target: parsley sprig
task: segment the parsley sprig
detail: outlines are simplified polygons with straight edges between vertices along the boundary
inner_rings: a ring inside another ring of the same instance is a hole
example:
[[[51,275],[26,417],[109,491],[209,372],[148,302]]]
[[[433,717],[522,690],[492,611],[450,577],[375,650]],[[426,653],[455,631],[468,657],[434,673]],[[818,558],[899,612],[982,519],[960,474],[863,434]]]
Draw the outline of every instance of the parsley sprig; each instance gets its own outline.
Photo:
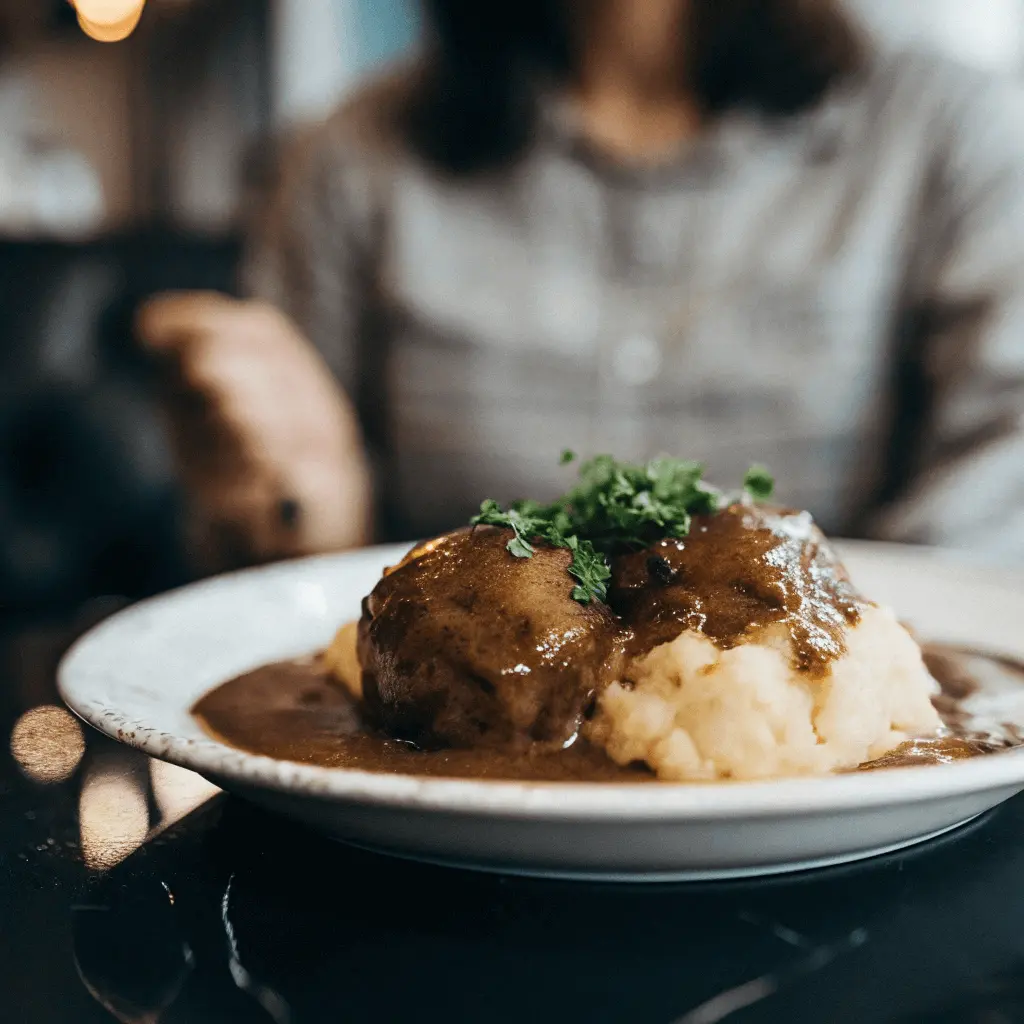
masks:
[[[616,552],[643,548],[661,538],[687,536],[694,515],[709,514],[742,500],[764,501],[771,497],[775,483],[764,466],[754,465],[746,473],[742,493],[730,496],[705,482],[702,463],[663,457],[641,464],[621,462],[608,455],[600,455],[581,464],[577,484],[549,506],[533,501],[514,502],[506,511],[493,499],[485,500],[471,524],[512,528],[513,536],[506,547],[517,558],[532,558],[537,543],[570,550],[573,558],[568,571],[577,582],[571,596],[581,603],[606,599],[610,572],[607,556]],[[563,465],[576,459],[570,450],[561,457]]]
[[[507,548],[517,558],[531,558],[535,551],[534,543],[545,543],[553,547],[569,549],[573,556],[568,571],[577,582],[571,597],[585,605],[593,599],[605,600],[610,570],[606,561],[590,541],[571,531],[571,520],[563,510],[555,506],[543,506],[534,502],[519,502],[504,511],[496,501],[489,499],[482,503],[480,513],[471,520],[472,525],[487,525],[511,528],[515,535],[508,541]]]

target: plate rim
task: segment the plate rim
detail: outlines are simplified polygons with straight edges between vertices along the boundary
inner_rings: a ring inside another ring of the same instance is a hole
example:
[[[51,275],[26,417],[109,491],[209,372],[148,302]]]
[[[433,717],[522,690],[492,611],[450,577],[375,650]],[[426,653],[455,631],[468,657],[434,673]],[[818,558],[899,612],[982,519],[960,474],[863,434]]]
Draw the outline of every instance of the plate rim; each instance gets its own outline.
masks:
[[[245,569],[202,580],[135,603],[90,629],[71,646],[58,667],[58,692],[70,710],[104,735],[156,757],[222,782],[231,782],[325,801],[460,815],[483,815],[513,819],[604,822],[697,821],[713,822],[807,816],[897,806],[1024,786],[1024,749],[995,753],[952,764],[893,768],[864,773],[737,782],[577,783],[420,777],[305,765],[241,751],[210,737],[199,739],[172,735],[149,723],[132,718],[81,691],[78,678],[81,664],[96,655],[131,619],[226,582],[293,573],[312,564],[338,565],[355,555],[385,560],[405,553],[408,545],[380,545],[343,553],[313,556]],[[863,556],[911,559],[916,563],[969,572],[982,583],[998,588],[1024,585],[1023,573],[935,549],[864,541],[836,541],[838,547]],[[890,786],[896,772],[900,786]]]

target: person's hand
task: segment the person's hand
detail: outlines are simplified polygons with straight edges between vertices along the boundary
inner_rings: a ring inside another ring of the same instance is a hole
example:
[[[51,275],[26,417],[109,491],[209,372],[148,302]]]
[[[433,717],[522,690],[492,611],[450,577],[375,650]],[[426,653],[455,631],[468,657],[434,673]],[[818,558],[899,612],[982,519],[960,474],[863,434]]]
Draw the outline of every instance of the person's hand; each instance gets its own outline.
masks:
[[[354,546],[367,541],[370,506],[369,476],[360,434],[352,409],[317,352],[282,312],[264,302],[236,300],[216,293],[170,293],[150,299],[137,313],[137,334],[167,367],[167,404],[179,467],[191,502],[200,553],[211,568]]]

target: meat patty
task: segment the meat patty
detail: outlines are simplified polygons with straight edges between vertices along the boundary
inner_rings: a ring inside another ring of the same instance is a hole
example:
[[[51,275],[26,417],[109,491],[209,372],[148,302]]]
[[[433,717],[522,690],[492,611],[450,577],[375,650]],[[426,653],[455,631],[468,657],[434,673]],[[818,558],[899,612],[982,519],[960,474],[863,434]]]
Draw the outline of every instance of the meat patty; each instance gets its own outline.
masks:
[[[454,532],[413,550],[400,565],[388,572],[365,601],[359,629],[359,648],[366,712],[389,735],[426,747],[514,746],[540,743],[545,748],[564,746],[573,741],[588,705],[613,676],[622,652],[621,631],[609,608],[598,602],[582,605],[571,598],[574,582],[567,572],[572,557],[567,550],[538,546],[531,559],[514,558],[505,548],[512,531],[486,526]]]

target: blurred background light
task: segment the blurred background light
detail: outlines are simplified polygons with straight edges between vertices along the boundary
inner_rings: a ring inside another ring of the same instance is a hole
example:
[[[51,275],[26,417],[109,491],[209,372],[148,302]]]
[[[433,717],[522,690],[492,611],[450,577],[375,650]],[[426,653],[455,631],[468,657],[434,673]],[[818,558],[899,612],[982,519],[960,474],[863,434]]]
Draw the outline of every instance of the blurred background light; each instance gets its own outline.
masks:
[[[221,791],[216,786],[197,774],[175,765],[153,759],[149,764],[151,787],[154,801],[160,814],[159,825],[160,830],[170,826]]]
[[[66,710],[57,706],[45,705],[30,709],[20,717],[13,728],[10,741],[12,755],[24,774],[35,781],[45,783],[54,783],[66,780],[74,773],[82,758],[85,747],[83,732],[77,720]]]
[[[89,868],[106,871],[121,862],[142,845],[149,832],[148,777],[137,770],[138,766],[119,749],[98,754],[87,767],[79,799],[79,822],[82,857]]]
[[[126,38],[137,28],[146,0],[71,0],[76,10],[79,24],[83,31],[93,39],[104,42],[116,42]]]

